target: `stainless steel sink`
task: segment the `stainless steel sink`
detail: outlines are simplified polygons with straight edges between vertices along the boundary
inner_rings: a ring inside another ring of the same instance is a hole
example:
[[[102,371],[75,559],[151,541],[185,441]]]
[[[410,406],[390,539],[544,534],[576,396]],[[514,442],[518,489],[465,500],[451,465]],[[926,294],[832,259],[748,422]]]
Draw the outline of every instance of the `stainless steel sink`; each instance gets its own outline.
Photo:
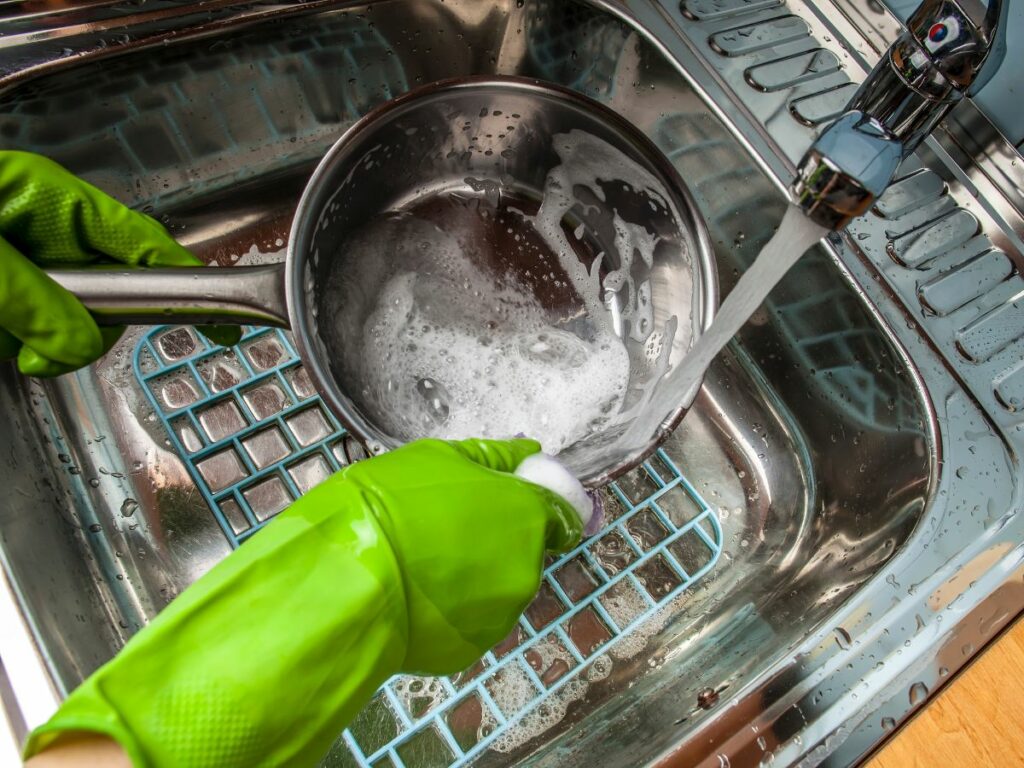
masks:
[[[630,571],[620,582],[648,594],[641,617],[606,647],[574,662],[573,682],[546,695],[542,682],[513,737],[486,741],[503,707],[493,686],[474,706],[498,710],[445,715],[449,730],[428,743],[408,730],[409,685],[380,696],[324,761],[347,766],[379,753],[380,764],[450,765],[464,752],[478,765],[847,765],[871,751],[1024,608],[1020,506],[1013,321],[999,323],[999,340],[968,360],[962,347],[992,337],[983,324],[1015,299],[1019,251],[1011,205],[983,195],[986,159],[957,174],[953,153],[933,142],[874,213],[804,257],[711,369],[697,403],[660,455],[607,490],[620,538],[589,542],[579,557],[617,582],[615,558],[653,563],[663,554],[685,568],[658,591],[656,569]],[[0,133],[4,146],[43,152],[126,202],[160,217],[180,240],[209,262],[226,265],[280,254],[302,186],[316,161],[343,129],[374,105],[425,81],[468,74],[515,73],[568,85],[608,103],[644,130],[678,166],[709,225],[726,293],[780,221],[792,163],[871,62],[873,41],[885,36],[884,17],[864,35],[852,21],[854,2],[754,0],[597,2],[382,0],[360,5],[342,2],[220,4],[201,10],[165,1],[132,8],[97,3],[81,10],[11,21],[0,46]],[[191,453],[156,373],[204,353],[196,337],[131,330],[108,357],[88,370],[44,384],[19,378],[10,365],[1,370],[0,550],[6,577],[57,692],[67,692],[262,520],[253,503],[241,519]],[[328,423],[315,448],[332,467],[359,458],[359,446]],[[670,530],[682,541],[696,514],[707,549],[697,563],[693,549],[663,547]],[[244,390],[189,368],[197,397]],[[224,374],[257,381],[258,363],[240,351]],[[296,413],[310,400],[287,377],[279,381]],[[459,679],[436,684],[449,702],[469,700]],[[930,228],[938,223],[971,231],[952,246]],[[933,288],[970,262],[969,285]],[[899,258],[911,244],[921,260],[908,271]],[[295,475],[281,475],[291,495],[302,489]],[[602,611],[625,610],[606,593]],[[288,440],[297,457],[307,446]]]

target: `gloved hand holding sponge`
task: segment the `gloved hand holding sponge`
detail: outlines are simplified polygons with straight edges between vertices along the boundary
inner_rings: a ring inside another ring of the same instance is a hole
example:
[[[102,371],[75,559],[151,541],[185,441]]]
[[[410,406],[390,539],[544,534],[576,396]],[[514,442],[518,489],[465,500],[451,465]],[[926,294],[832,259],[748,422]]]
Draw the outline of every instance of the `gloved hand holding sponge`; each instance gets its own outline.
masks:
[[[314,766],[344,727],[386,679],[397,672],[448,674],[464,669],[507,635],[539,586],[545,551],[564,552],[580,541],[582,519],[569,502],[549,490],[509,474],[540,445],[531,440],[447,442],[427,439],[348,467],[309,492],[177,598],[110,661],[75,690],[49,722],[30,735],[26,755],[44,750],[62,731],[106,734],[122,746],[136,768],[155,766],[193,767]]]
[[[590,503],[576,480],[539,460],[539,443],[521,440],[420,441],[344,469],[314,488],[179,596],[112,659],[74,691],[48,722],[31,733],[24,752],[31,765],[133,764],[137,768],[313,766],[381,684],[394,673],[450,674],[466,668],[507,635],[539,587],[545,552],[564,552],[578,544]],[[101,330],[73,296],[47,277],[39,266],[115,262],[145,267],[200,264],[154,220],[128,209],[45,158],[20,152],[0,152],[0,357],[17,357],[20,370],[29,375],[57,375],[96,360],[121,332]],[[221,343],[237,342],[237,329],[211,329],[206,332]],[[511,474],[518,469],[541,485]]]

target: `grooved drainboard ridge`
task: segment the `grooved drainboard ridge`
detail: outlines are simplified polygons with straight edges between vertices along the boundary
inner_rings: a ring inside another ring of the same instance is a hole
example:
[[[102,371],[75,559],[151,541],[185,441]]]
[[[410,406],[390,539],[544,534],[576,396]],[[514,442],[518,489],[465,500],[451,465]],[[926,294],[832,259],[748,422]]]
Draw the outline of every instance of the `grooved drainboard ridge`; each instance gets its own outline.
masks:
[[[723,548],[718,518],[671,458],[661,449],[643,465],[604,489],[605,527],[570,552],[548,562],[539,592],[511,634],[468,670],[450,677],[396,676],[387,682],[331,749],[331,763],[370,765],[391,763],[398,767],[463,765],[490,748],[507,749],[558,724],[549,714],[582,695],[588,684],[609,675],[612,663],[609,651],[712,569]],[[133,358],[135,373],[170,441],[233,547],[238,545],[309,488],[365,453],[325,408],[311,385],[286,331],[246,327],[239,345],[230,349],[215,347],[189,327],[158,327],[139,340]]]

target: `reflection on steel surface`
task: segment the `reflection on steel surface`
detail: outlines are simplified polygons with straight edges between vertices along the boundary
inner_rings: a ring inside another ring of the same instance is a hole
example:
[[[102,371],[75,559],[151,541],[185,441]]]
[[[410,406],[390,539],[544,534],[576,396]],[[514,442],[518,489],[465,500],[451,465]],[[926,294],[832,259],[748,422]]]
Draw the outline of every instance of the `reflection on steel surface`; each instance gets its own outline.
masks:
[[[918,682],[933,693],[1024,606],[1020,466],[1021,341],[1015,339],[983,361],[969,363],[955,347],[957,334],[1020,294],[1019,274],[1006,274],[1000,258],[1022,265],[1011,197],[995,192],[1004,156],[972,117],[969,129],[988,154],[974,152],[955,124],[901,167],[900,178],[927,171],[920,188],[858,221],[850,237],[805,256],[806,273],[789,277],[713,366],[695,407],[664,448],[720,519],[723,549],[715,568],[669,603],[665,622],[632,659],[620,658],[555,727],[511,753],[483,752],[475,763],[502,766],[528,757],[534,765],[680,763],[850,765],[920,706]],[[318,125],[310,95],[326,95],[315,107],[340,116],[345,92],[399,61],[407,86],[445,76],[495,71],[572,81],[585,67],[570,55],[588,49],[581,35],[565,63],[545,74],[529,50],[546,24],[540,3],[398,0],[345,9],[334,3],[217,4],[204,37],[188,34],[196,22],[188,7],[162,3],[116,32],[130,35],[126,45],[75,9],[66,20],[42,19],[37,36],[4,37],[0,65],[10,75],[0,96],[0,137],[52,155],[120,197],[162,216],[175,234],[208,261],[232,265],[246,252],[279,250],[312,159],[327,148],[339,124]],[[0,473],[10,503],[0,506],[1,554],[58,686],[74,685],[171,597],[229,551],[230,542],[131,369],[140,332],[132,331],[107,359],[88,371],[41,386],[0,370],[0,418],[6,443]],[[598,17],[608,40],[628,39],[613,73],[587,76],[611,86],[611,103],[674,157],[710,228],[723,287],[731,285],[782,216],[781,187],[815,135],[788,104],[860,79],[874,52],[847,17],[803,0],[624,2],[571,5],[576,18]],[[201,137],[209,113],[239,142],[178,174],[176,145],[148,144],[155,172],[142,174],[111,138],[157,121],[181,102],[181,78],[213,78],[224,67],[218,111],[192,112],[177,127],[185,137]],[[889,230],[904,232],[965,207],[977,220],[982,234],[911,269],[888,256]],[[808,24],[809,35],[780,46],[729,58],[710,49],[710,36],[790,13]],[[263,368],[233,390],[269,423],[309,386],[300,374],[265,380]],[[288,48],[316,37],[315,50],[335,51],[368,25],[386,46],[354,74],[329,80],[332,65]],[[788,59],[825,49],[840,63],[759,86],[750,84]],[[452,736],[469,744],[484,720],[480,695],[446,711]],[[566,563],[554,576],[571,601],[585,597],[598,581],[585,560]],[[391,699],[377,699],[367,711],[380,732],[353,727],[356,740],[377,751],[399,734],[387,728]],[[536,651],[541,681],[581,668],[561,640]],[[885,374],[838,388],[822,371],[863,355]],[[269,141],[253,93],[269,93],[270,118],[290,121],[298,141]],[[314,449],[288,473],[300,490],[332,467],[326,454]],[[625,528],[600,539],[612,569],[636,562]],[[394,755],[410,765],[446,743],[435,729]],[[693,513],[693,498],[676,486],[657,500],[668,519]],[[253,527],[243,503],[232,497],[219,508],[234,537]],[[567,634],[599,643],[609,628],[583,612]],[[437,690],[411,682],[393,692],[416,713]],[[482,689],[508,708],[520,669]],[[526,621],[542,625],[563,599],[551,587]],[[670,528],[640,510],[632,527],[643,540]],[[619,489],[634,502],[651,496],[647,470]],[[50,122],[19,113],[32,132],[9,136],[24,101],[52,116]],[[200,395],[207,379],[193,373],[175,403]],[[207,372],[215,383],[239,376],[227,359]],[[190,340],[175,336],[162,348],[170,355],[191,355]],[[249,495],[270,515],[279,486]],[[182,421],[182,446],[201,446],[202,431]],[[327,762],[350,766],[355,758],[343,739]],[[980,295],[937,278],[985,280]],[[159,349],[139,355],[140,371],[155,373]],[[613,612],[625,621],[636,606],[619,593]],[[829,341],[797,349],[787,323],[801,335]],[[226,429],[238,422],[229,409],[206,418]],[[79,94],[110,85],[111,97],[84,101]],[[333,88],[306,88],[322,72]],[[879,46],[890,27],[873,24]]]

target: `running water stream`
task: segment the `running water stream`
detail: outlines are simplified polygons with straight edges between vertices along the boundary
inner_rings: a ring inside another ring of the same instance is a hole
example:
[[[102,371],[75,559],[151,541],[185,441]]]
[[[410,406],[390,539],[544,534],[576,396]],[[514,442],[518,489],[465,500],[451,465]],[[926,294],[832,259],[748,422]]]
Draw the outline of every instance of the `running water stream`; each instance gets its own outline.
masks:
[[[688,391],[703,375],[714,358],[764,301],[772,289],[804,253],[826,234],[827,230],[813,222],[798,207],[789,205],[778,229],[720,307],[711,326],[690,350],[678,368],[670,374],[680,382],[678,391]]]
[[[680,363],[665,375],[673,385],[660,390],[664,393],[688,392],[700,382],[714,358],[765,300],[771,290],[805,252],[826,234],[828,230],[816,224],[795,206],[789,205],[778,229],[721,305],[710,327],[695,343]],[[643,418],[637,420],[630,428],[629,435],[639,448],[657,424],[671,413],[676,405],[676,401],[663,397],[650,403]]]

